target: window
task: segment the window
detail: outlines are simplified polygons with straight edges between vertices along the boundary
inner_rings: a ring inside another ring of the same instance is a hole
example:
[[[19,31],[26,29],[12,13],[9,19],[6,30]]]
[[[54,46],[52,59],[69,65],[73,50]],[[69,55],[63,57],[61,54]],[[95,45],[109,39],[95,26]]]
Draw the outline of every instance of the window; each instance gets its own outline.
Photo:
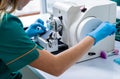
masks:
[[[20,11],[16,10],[13,14],[17,16],[24,16],[36,14],[40,13],[40,0],[32,0],[21,10]]]

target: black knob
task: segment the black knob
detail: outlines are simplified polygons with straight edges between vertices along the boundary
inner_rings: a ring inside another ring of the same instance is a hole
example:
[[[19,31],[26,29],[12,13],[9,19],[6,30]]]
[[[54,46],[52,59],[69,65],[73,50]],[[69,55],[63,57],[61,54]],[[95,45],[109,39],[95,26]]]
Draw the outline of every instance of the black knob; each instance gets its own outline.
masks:
[[[91,56],[96,55],[96,53],[94,52],[89,52],[88,55]]]
[[[84,6],[81,6],[80,8],[81,12],[84,12],[88,9]]]

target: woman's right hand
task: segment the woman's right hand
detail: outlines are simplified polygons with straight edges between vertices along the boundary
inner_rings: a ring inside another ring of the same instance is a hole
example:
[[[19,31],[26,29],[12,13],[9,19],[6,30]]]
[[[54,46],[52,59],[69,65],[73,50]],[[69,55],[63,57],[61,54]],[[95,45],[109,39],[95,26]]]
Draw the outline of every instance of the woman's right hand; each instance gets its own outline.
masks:
[[[88,35],[92,37],[93,39],[94,37],[95,43],[94,41],[94,45],[98,42],[106,37],[115,33],[116,31],[116,26],[115,25],[108,22],[104,22],[102,23],[93,31],[87,34]]]

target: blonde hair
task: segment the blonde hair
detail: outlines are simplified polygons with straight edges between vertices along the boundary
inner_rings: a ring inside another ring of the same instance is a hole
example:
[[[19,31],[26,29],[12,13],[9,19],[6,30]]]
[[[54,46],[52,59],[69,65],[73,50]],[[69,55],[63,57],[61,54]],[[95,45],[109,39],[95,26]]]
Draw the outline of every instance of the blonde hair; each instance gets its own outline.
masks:
[[[1,13],[4,12],[12,13],[14,10],[15,12],[15,10],[17,6],[18,0],[0,0],[0,11]]]
[[[0,0],[0,23],[3,17],[6,12],[9,13],[13,13],[11,12],[15,11],[16,8],[18,3],[18,0]]]

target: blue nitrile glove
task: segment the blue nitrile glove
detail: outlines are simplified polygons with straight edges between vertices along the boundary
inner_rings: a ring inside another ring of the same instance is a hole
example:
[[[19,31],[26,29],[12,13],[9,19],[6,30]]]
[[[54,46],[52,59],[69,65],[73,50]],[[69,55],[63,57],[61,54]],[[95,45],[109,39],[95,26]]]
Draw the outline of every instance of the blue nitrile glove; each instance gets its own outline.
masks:
[[[102,23],[93,31],[87,34],[88,35],[95,39],[94,45],[98,42],[103,39],[109,35],[111,35],[115,33],[116,32],[116,28],[115,25],[108,22],[104,22]]]
[[[35,36],[39,34],[39,35],[46,32],[46,28],[43,24],[36,22],[32,24],[31,24],[26,31],[26,34],[30,37],[31,37]]]
[[[39,18],[39,19],[36,20],[35,23],[42,23],[40,24],[44,25],[44,21],[43,20]]]
[[[120,65],[120,58],[117,58],[113,60],[114,62]]]

